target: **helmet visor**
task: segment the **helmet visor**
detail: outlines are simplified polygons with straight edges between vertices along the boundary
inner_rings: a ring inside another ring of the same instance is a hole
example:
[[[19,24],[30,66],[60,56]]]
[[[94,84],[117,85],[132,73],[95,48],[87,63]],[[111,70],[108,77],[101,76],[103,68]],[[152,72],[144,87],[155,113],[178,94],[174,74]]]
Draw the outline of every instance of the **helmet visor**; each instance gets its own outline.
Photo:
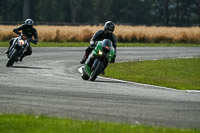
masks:
[[[113,28],[111,27],[107,27],[105,30],[105,32],[110,34],[113,33]]]

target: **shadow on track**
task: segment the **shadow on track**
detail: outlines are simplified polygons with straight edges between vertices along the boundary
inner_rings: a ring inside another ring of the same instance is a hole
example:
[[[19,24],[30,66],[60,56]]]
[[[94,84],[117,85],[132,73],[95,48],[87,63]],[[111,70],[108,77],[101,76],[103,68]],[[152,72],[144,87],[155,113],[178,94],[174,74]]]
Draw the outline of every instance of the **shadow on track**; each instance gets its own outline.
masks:
[[[51,68],[47,68],[39,67],[35,67],[23,66],[12,66],[12,68],[19,68],[32,69],[53,69]]]
[[[124,83],[128,83],[126,82],[119,81],[109,80],[97,80],[93,81],[89,81],[92,82],[99,82],[112,83],[121,83],[119,84]]]

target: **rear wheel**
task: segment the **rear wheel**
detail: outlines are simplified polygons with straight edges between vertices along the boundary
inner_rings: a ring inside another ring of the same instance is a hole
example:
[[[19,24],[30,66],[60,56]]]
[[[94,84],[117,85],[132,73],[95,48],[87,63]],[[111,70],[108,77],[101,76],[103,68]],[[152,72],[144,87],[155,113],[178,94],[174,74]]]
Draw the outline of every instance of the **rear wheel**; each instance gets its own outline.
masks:
[[[8,60],[8,61],[6,65],[8,67],[13,66],[15,59],[16,61],[17,55],[17,50],[15,49],[12,54]]]
[[[103,70],[104,66],[104,62],[98,61],[96,68],[92,71],[91,75],[89,80],[92,81],[94,81],[97,77]]]

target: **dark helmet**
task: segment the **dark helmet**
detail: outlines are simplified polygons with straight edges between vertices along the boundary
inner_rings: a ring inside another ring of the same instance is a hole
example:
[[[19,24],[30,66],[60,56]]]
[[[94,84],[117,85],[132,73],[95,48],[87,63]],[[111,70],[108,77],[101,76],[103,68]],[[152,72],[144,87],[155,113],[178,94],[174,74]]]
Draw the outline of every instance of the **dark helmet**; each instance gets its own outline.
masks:
[[[112,45],[112,41],[108,39],[104,39],[102,42],[102,46],[103,50],[105,53],[109,53],[110,51],[110,49]]]
[[[28,29],[33,27],[33,20],[31,19],[26,19],[25,22],[25,24]]]
[[[114,32],[115,26],[115,24],[111,21],[107,21],[104,26],[104,30],[106,33],[110,33],[110,34]]]

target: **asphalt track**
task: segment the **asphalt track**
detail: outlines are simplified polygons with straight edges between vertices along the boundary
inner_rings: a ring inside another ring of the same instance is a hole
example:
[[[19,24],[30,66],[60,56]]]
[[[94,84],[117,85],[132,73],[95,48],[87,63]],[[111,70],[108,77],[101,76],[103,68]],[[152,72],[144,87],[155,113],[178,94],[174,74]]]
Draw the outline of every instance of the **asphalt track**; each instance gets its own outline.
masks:
[[[159,87],[127,82],[123,82],[109,79],[97,78],[95,82],[84,81],[80,78],[81,74],[77,71],[80,66],[79,61],[83,54],[84,48],[54,48],[33,48],[33,52],[32,56],[26,57],[22,63],[15,64],[14,67],[7,68],[5,65],[7,61],[4,52],[7,48],[0,48],[0,113],[21,113],[52,116],[63,117],[67,117],[76,119],[105,121],[151,125],[156,126],[187,128],[200,128],[200,92],[194,92],[180,91],[172,89]],[[116,61],[143,60],[166,58],[184,58],[200,56],[200,47],[134,47],[132,48],[118,48],[117,57]]]

